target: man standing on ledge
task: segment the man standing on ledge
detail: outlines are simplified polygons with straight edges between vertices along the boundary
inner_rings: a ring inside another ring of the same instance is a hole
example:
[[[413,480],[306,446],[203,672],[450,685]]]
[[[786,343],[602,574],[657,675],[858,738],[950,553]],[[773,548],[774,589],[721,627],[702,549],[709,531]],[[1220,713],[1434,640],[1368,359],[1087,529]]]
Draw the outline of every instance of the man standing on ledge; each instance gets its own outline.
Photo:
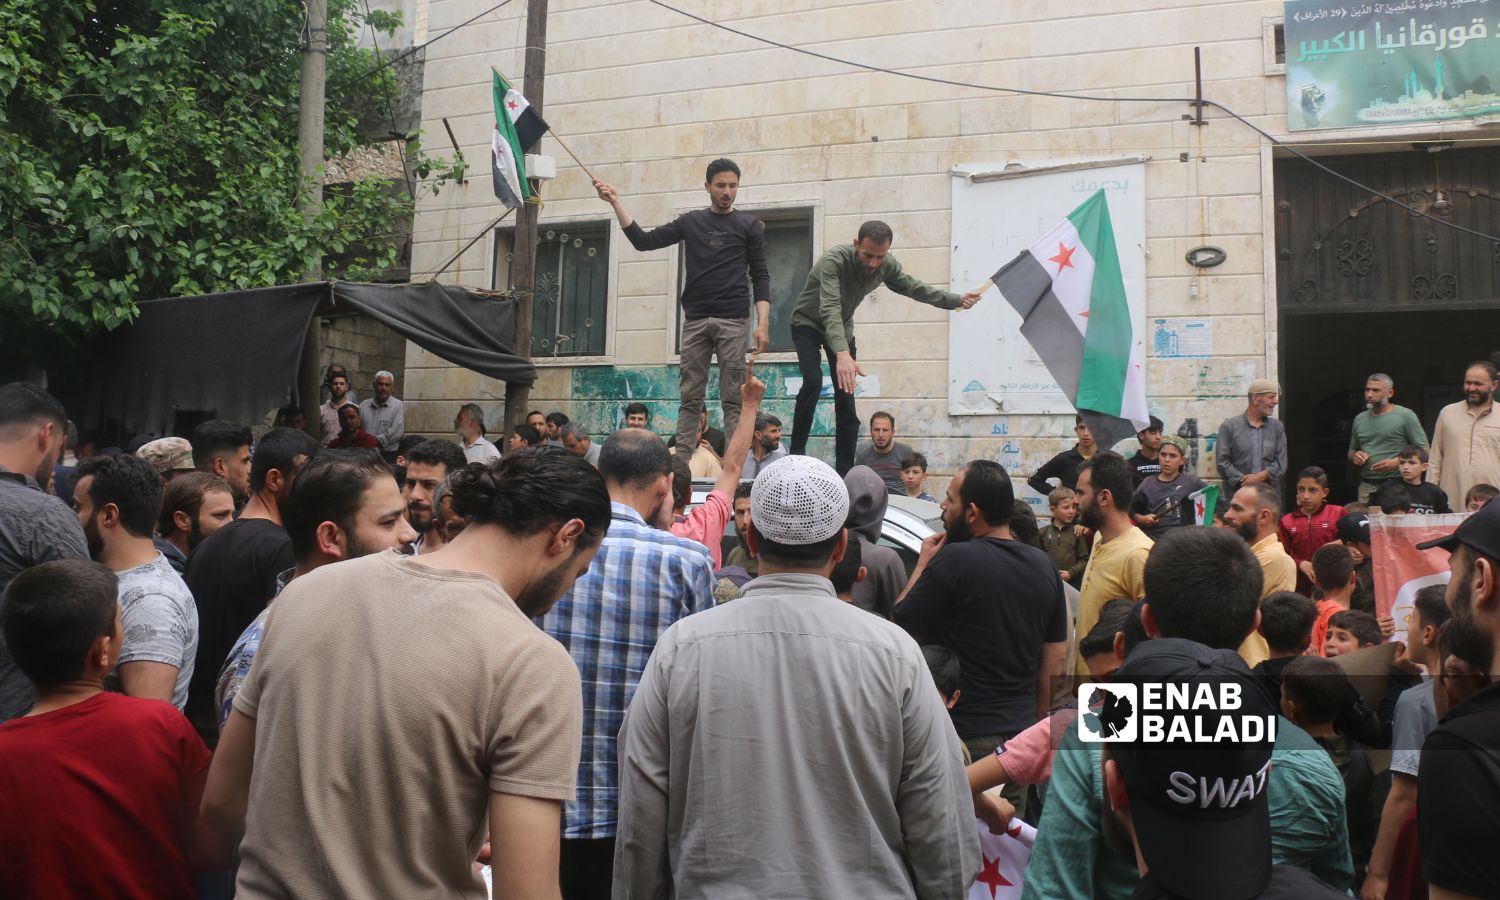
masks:
[[[961,295],[932,287],[906,274],[895,257],[888,253],[894,236],[889,225],[875,219],[862,224],[853,243],[832,248],[813,265],[793,312],[791,331],[803,382],[796,401],[790,453],[804,455],[822,385],[821,357],[825,354],[833,377],[836,425],[835,468],[841,476],[852,467],[860,424],[853,399],[857,375],[865,374],[858,365],[852,318],[860,303],[882,283],[893,292],[942,309],[969,309],[980,299],[982,292],[974,289]]]
[[[740,386],[745,382],[750,293],[753,289],[756,315],[754,354],[762,353],[769,343],[770,281],[763,224],[755,215],[734,209],[741,169],[730,159],[720,158],[707,165],[705,188],[711,200],[710,208],[691,211],[660,227],[645,232],[626,209],[613,186],[596,179],[594,185],[600,198],[611,205],[626,237],[637,251],[651,251],[682,243],[686,274],[680,297],[684,319],[681,338],[680,397],[676,445],[680,456],[691,457],[698,447],[699,419],[706,416],[704,400],[711,357],[717,354],[725,434],[734,434],[740,413]]]

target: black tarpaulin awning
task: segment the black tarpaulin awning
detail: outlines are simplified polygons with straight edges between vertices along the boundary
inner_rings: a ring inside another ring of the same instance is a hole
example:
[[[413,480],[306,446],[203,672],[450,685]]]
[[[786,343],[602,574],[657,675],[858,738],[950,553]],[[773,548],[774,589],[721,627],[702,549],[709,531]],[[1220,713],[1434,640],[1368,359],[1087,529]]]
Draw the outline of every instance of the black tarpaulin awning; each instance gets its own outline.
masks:
[[[99,345],[101,370],[110,374],[100,380],[88,425],[115,424],[128,432],[170,433],[177,410],[207,411],[238,422],[255,423],[284,402],[289,388],[296,388],[304,343],[312,317],[350,311],[368,315],[445,361],[511,383],[530,385],[537,378],[534,365],[511,350],[516,300],[437,283],[387,285],[341,282],[320,282],[142,302],[138,320],[103,337]]]

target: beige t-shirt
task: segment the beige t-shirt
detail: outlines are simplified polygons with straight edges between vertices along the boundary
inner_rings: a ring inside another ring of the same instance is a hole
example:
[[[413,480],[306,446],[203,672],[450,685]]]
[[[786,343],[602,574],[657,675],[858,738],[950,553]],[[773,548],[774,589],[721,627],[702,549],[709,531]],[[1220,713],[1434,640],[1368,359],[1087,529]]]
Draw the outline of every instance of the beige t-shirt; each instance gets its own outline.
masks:
[[[582,735],[579,672],[564,647],[536,627],[493,580],[476,574],[435,569],[391,552],[321,567],[293,581],[277,599],[249,676],[234,702],[236,711],[256,719],[255,760],[237,889],[237,897],[485,897],[485,888],[470,866],[488,831],[488,802],[491,791],[564,801],[573,798]]]

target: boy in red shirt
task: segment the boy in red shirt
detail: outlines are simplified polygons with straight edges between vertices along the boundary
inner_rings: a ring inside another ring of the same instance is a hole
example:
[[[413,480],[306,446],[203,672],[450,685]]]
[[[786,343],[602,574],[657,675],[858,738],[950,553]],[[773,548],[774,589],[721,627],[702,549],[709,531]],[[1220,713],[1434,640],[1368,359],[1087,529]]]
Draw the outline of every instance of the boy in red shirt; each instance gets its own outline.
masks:
[[[1313,581],[1323,595],[1316,602],[1317,614],[1311,634],[1311,645],[1316,655],[1324,656],[1330,621],[1337,613],[1351,609],[1353,591],[1355,586],[1353,557],[1348,548],[1338,543],[1330,543],[1318,548],[1312,558]]]
[[[169,703],[104,692],[102,682],[118,661],[121,637],[116,577],[101,564],[80,560],[47,562],[24,571],[11,581],[0,606],[0,631],[19,668],[34,685],[36,701],[31,713],[0,726],[0,868],[0,895],[33,897],[197,898],[189,848],[210,754],[185,717]],[[206,864],[223,864],[205,845],[195,859]]]
[[[1279,528],[1279,538],[1288,553],[1298,565],[1297,592],[1312,596],[1312,558],[1319,547],[1338,539],[1337,524],[1345,508],[1325,502],[1329,492],[1327,474],[1321,467],[1309,466],[1298,474],[1295,491],[1297,508],[1282,517]]]

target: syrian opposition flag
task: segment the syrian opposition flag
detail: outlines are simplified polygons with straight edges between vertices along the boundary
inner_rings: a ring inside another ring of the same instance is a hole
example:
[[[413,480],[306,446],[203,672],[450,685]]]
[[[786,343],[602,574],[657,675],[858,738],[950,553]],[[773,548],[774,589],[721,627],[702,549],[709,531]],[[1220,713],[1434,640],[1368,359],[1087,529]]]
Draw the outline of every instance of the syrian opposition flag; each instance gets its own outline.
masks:
[[[492,139],[492,173],[496,195],[508,208],[518,208],[531,193],[524,166],[524,149],[534,146],[548,128],[541,116],[534,111],[528,101],[503,78],[498,71],[492,70],[492,89],[495,114],[495,127]]]
[[[1127,300],[1105,193],[1100,189],[1063,220],[993,276],[992,281],[1022,318],[1021,331],[1088,426],[1103,450],[1149,426],[1145,394],[1142,345],[1135,333]]]
[[[1188,495],[1188,499],[1193,500],[1193,514],[1195,524],[1210,526],[1214,524],[1214,516],[1217,509],[1221,485],[1217,483],[1207,485],[1202,489]]]
[[[983,864],[981,871],[969,889],[966,900],[1017,900],[1022,894],[1024,872],[1036,839],[1036,829],[1015,817],[1004,835],[994,835],[983,821],[976,819]]]

